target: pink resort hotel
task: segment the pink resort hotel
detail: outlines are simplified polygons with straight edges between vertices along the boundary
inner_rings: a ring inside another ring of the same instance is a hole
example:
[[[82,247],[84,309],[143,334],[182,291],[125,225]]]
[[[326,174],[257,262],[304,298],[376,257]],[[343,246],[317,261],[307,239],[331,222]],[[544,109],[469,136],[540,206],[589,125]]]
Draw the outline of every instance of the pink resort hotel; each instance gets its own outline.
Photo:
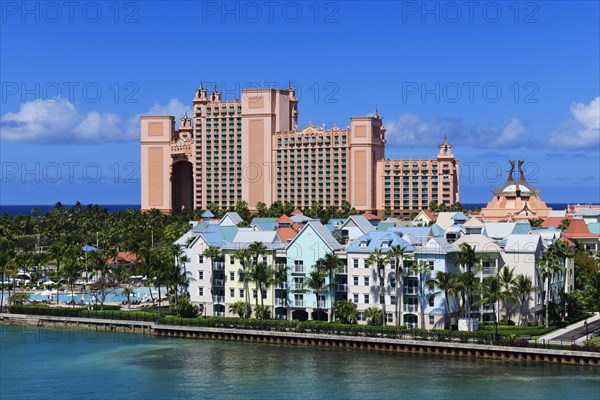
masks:
[[[255,210],[259,201],[269,205],[277,201],[288,202],[303,209],[317,203],[323,206],[340,206],[345,200],[358,210],[375,214],[402,217],[427,207],[430,201],[451,205],[459,200],[459,162],[452,153],[452,147],[445,138],[435,159],[390,160],[385,158],[385,130],[382,119],[377,113],[372,117],[352,117],[346,129],[335,127],[327,129],[311,125],[298,129],[298,100],[292,87],[283,90],[271,89],[241,90],[241,100],[223,101],[217,87],[209,93],[201,84],[193,100],[193,116],[184,115],[177,130],[174,116],[141,116],[141,210],[156,208],[167,214],[183,208],[204,208],[213,203],[223,208],[233,207],[240,200],[247,200],[250,210]]]

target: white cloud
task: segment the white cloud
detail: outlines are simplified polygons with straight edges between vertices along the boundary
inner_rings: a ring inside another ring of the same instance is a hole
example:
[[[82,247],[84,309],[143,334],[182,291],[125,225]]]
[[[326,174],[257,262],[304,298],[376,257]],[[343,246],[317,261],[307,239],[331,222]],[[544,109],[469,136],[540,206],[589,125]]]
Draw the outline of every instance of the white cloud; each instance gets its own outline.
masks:
[[[516,147],[528,144],[530,131],[519,118],[511,118],[504,126],[496,127],[466,126],[461,120],[450,118],[440,118],[422,119],[418,116],[413,114],[404,114],[395,120],[384,120],[384,125],[387,130],[386,136],[389,143],[393,145],[410,146],[436,146],[442,142],[445,133],[452,144],[467,145],[482,148],[493,148]]]
[[[575,149],[593,147],[598,147],[600,144],[600,95],[588,104],[578,103],[573,104],[570,108],[571,118],[564,122],[559,129],[551,134],[549,140],[549,146],[556,148],[568,148]]]
[[[165,105],[155,104],[146,112],[125,119],[114,113],[92,111],[85,113],[80,112],[73,103],[65,99],[56,101],[32,101],[21,104],[18,112],[4,114],[0,119],[0,140],[11,141],[46,143],[93,143],[126,141],[139,140],[139,116],[144,115],[173,115],[178,119],[183,116],[186,108],[178,99],[172,99]]]

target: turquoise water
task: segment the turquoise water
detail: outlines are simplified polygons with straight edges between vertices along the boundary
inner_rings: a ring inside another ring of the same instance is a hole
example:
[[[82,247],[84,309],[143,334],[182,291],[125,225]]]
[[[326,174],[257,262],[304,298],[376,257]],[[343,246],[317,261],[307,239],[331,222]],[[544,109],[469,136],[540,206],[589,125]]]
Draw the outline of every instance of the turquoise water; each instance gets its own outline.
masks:
[[[600,369],[596,367],[567,366],[548,364],[532,364],[417,355],[387,354],[363,351],[341,350],[170,338],[103,332],[68,330],[0,325],[0,399],[207,399],[215,398],[224,399],[315,399],[320,398],[367,399],[590,399],[598,400],[600,396]]]
[[[70,291],[66,291],[62,292],[59,292],[59,299],[60,303],[66,303],[72,300],[76,302],[83,301],[86,305],[88,302],[93,304],[96,303],[96,298],[90,293],[84,293],[76,291],[72,295]],[[52,302],[56,304],[56,290],[49,291],[43,291],[44,294],[38,293],[29,293],[29,300],[35,300],[37,301],[48,300],[49,296],[52,296]],[[121,303],[122,301],[127,300],[127,296],[123,296],[123,289],[117,289],[107,294],[105,299],[105,303],[117,302]],[[146,287],[142,288],[135,288],[134,290],[135,294],[130,297],[132,301],[150,299],[150,289]],[[152,287],[153,298],[158,299],[158,290]],[[4,303],[8,302],[9,295],[5,290],[4,297]],[[165,288],[161,288],[161,296],[166,297],[166,292]],[[2,299],[2,295],[0,292],[0,299]]]

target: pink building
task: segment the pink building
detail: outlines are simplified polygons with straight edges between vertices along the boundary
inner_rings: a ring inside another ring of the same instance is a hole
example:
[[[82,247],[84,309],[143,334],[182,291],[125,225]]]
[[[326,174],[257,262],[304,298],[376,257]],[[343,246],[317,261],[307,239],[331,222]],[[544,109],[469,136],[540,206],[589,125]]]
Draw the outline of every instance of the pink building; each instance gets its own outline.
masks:
[[[173,116],[141,116],[141,210],[156,208],[166,213],[185,208],[205,209],[212,203],[224,208],[234,207],[238,200],[246,200],[252,211],[260,201],[268,205],[277,201],[288,202],[300,207],[308,207],[315,203],[325,206],[339,206],[346,200],[358,210],[384,215],[405,216],[426,207],[431,200],[450,205],[458,201],[458,163],[451,151],[452,146],[445,140],[436,159],[420,160],[385,160],[385,131],[382,118],[377,114],[372,117],[353,117],[348,128],[320,128],[310,125],[298,130],[298,102],[293,88],[241,90],[241,100],[225,101],[216,87],[210,94],[201,84],[193,101],[192,117],[185,116],[177,130]]]

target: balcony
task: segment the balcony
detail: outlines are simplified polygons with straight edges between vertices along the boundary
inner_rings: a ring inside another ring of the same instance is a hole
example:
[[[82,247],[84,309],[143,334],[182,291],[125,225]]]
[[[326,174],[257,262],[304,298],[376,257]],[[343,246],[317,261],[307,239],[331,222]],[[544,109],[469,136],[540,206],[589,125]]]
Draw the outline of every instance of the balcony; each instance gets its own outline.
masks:
[[[275,300],[275,304],[278,306],[287,306],[287,299],[285,298],[276,298]]]
[[[405,287],[404,292],[405,294],[410,295],[417,295],[418,293],[418,288],[413,286],[414,287]]]
[[[225,263],[223,262],[213,262],[213,270],[217,270],[222,271],[225,269]]]
[[[495,275],[496,273],[496,268],[494,267],[483,267],[482,272],[483,275]]]
[[[304,266],[294,266],[292,270],[292,273],[295,274],[304,274],[305,270],[304,271]]]
[[[417,274],[415,270],[411,269],[405,269],[405,273],[404,275],[408,277],[417,277]]]
[[[222,279],[214,279],[213,282],[213,286],[224,286],[224,281],[226,280]]]
[[[294,300],[292,304],[293,307],[305,307],[305,303],[304,300]]]
[[[275,286],[275,289],[280,290],[284,290],[288,288],[288,286],[287,282],[283,283],[280,283]]]
[[[225,297],[223,296],[213,296],[213,303],[224,303],[225,301]]]
[[[225,317],[225,312],[221,311],[222,312],[214,312],[214,316],[221,317]]]
[[[292,283],[291,288],[291,290],[295,290],[299,291],[304,290],[303,285],[303,284]]]
[[[327,308],[327,304],[326,301],[318,301],[317,303],[317,307],[321,309]]]
[[[407,312],[417,312],[418,310],[418,305],[416,304],[405,304],[404,307],[404,311]]]
[[[348,270],[347,266],[343,266],[345,267],[340,268],[338,272],[338,274],[347,274]]]
[[[336,288],[337,291],[342,292],[347,292],[348,285],[346,284],[338,284]]]

